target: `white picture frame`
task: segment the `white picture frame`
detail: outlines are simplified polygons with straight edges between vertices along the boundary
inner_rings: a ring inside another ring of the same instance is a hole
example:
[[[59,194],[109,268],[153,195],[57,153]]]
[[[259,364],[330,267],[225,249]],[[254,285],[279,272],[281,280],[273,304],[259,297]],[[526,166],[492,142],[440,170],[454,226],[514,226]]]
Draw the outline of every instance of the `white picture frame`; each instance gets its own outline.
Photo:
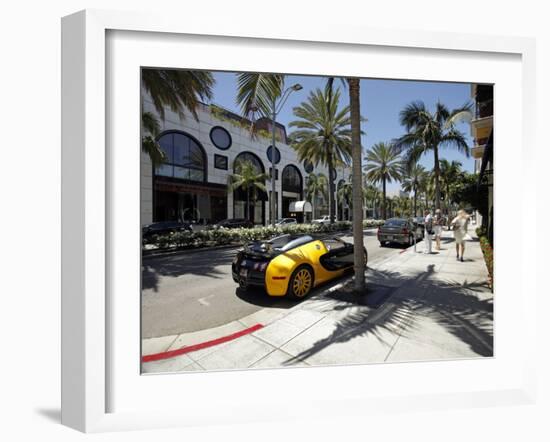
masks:
[[[208,424],[212,420],[219,422],[248,422],[296,417],[277,398],[271,403],[265,400],[261,407],[233,397],[222,398],[209,404],[198,403],[193,409],[173,406],[129,409],[114,407],[109,396],[115,387],[112,373],[118,369],[110,338],[118,322],[110,292],[117,286],[112,280],[111,267],[115,253],[128,254],[130,263],[140,254],[139,247],[123,251],[113,250],[113,218],[112,193],[114,159],[106,146],[112,134],[107,132],[106,121],[112,116],[108,107],[111,77],[107,76],[110,52],[107,37],[108,33],[139,33],[140,38],[154,37],[174,39],[192,37],[195,42],[214,37],[256,47],[263,44],[284,48],[300,45],[344,51],[362,47],[379,52],[398,50],[401,57],[407,57],[407,51],[420,50],[436,58],[448,54],[467,54],[481,61],[490,54],[513,58],[522,72],[519,96],[521,117],[514,128],[505,128],[521,145],[520,155],[523,172],[527,172],[535,160],[534,132],[535,74],[535,49],[534,40],[523,38],[404,31],[397,33],[382,30],[334,26],[330,29],[282,24],[275,29],[252,23],[240,26],[235,22],[210,21],[182,22],[169,14],[161,15],[93,10],[87,10],[62,18],[62,376],[62,424],[86,432]],[[329,391],[327,398],[310,396],[306,400],[305,416],[323,417],[378,412],[394,412],[411,409],[439,409],[533,403],[536,389],[534,349],[534,339],[525,339],[524,347],[507,379],[484,387],[463,385],[452,390],[446,388],[444,378],[422,394],[414,391],[367,393],[360,389],[353,396]],[[279,382],[298,382],[306,388],[310,372],[332,380],[337,376],[356,377],[364,373],[393,373],[399,376],[405,369],[412,376],[420,375],[429,365],[409,363],[405,364],[279,370],[277,375],[270,370],[247,372],[153,376],[144,389],[149,391],[159,384],[183,383],[192,375],[194,384],[230,391],[236,385],[260,385],[268,374]],[[497,245],[495,253],[495,286],[503,293],[514,288],[521,292],[521,305],[526,312],[536,305],[536,282],[534,278],[522,277],[509,287],[503,284],[499,287],[499,278],[506,278],[506,257],[500,258]],[[487,363],[486,369],[506,368],[509,364],[504,347],[507,343],[498,337],[508,335],[505,324],[501,329],[497,324],[495,358]],[[526,257],[534,254],[534,244],[524,243],[516,248],[523,276],[528,275]],[[483,367],[459,361],[440,364],[441,370],[450,373],[454,370],[478,370]],[[536,193],[522,186],[517,195],[525,206],[536,207]],[[534,337],[536,325],[524,316],[518,318],[523,338]],[[506,324],[506,309],[497,306],[497,323]],[[409,78],[412,67],[403,66],[395,78]],[[516,225],[524,225],[526,214],[521,210]],[[130,375],[139,377],[139,360],[135,359],[136,371]],[[192,398],[196,390],[188,390]],[[496,239],[500,228],[495,227]],[[500,118],[497,105],[495,115]],[[210,406],[208,417],[204,412]]]

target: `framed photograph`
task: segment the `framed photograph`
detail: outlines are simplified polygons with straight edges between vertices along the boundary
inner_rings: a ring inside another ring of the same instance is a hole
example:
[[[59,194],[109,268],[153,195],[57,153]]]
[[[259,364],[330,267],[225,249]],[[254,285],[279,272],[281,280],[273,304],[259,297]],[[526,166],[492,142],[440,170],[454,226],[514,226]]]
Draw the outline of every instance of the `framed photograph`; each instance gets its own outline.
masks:
[[[332,417],[414,409],[433,409],[532,403],[535,384],[533,350],[535,323],[515,313],[534,309],[536,291],[525,264],[535,245],[505,240],[509,231],[524,232],[528,214],[507,215],[510,201],[534,202],[534,194],[510,178],[525,158],[534,158],[534,43],[530,39],[345,28],[336,26],[329,36],[311,27],[299,28],[283,25],[274,31],[219,22],[183,24],[173,17],[103,11],[85,11],[63,18],[62,306],[62,423],[85,432],[166,427],[309,417]],[[355,243],[353,237],[353,146],[361,148],[365,289],[354,290]]]

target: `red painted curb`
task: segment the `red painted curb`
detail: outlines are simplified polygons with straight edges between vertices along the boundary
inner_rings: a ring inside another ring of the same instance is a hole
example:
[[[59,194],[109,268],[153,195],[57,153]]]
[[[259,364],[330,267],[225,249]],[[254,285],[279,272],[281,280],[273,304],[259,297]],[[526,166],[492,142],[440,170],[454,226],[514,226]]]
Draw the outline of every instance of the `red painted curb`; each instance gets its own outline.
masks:
[[[210,347],[236,339],[240,337],[254,332],[264,327],[261,323],[229,335],[212,340],[170,351],[144,356],[142,358],[142,362],[150,362],[167,359],[178,356],[195,351]]]

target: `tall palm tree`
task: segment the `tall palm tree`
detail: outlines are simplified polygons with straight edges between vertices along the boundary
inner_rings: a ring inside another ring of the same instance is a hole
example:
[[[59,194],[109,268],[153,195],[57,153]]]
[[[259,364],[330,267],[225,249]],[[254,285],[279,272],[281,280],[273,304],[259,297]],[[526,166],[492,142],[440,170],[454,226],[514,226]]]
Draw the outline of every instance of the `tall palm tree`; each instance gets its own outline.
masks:
[[[306,199],[311,202],[312,206],[312,216],[315,216],[316,207],[316,203],[315,203],[319,196],[323,196],[326,201],[328,198],[327,189],[327,185],[328,181],[326,175],[320,174],[310,173],[307,180],[306,189]]]
[[[353,241],[356,246],[354,249],[354,258],[355,290],[360,291],[364,290],[365,284],[365,258],[363,248],[358,246],[363,244],[363,210],[362,203],[364,198],[362,182],[362,156],[361,133],[360,94],[360,82],[359,78],[347,78],[349,88],[352,141],[352,190],[353,212]]]
[[[360,78],[351,77],[346,79],[349,91],[350,110],[352,164],[352,181],[353,221],[352,231],[354,244],[363,244],[363,206],[362,166],[361,123],[362,119],[360,111]],[[355,287],[356,291],[363,291],[365,284],[364,272],[365,262],[365,258],[362,248],[356,247],[354,250],[354,261]],[[331,95],[334,77],[329,77],[327,84],[327,89]]]
[[[458,161],[454,160],[450,162],[446,159],[442,159],[440,162],[440,173],[441,183],[444,189],[447,211],[450,211],[451,202],[452,198],[451,191],[452,185],[459,180],[461,172],[462,163]]]
[[[255,165],[250,161],[239,161],[235,166],[235,173],[229,176],[229,189],[234,190],[241,188],[246,191],[247,199],[245,210],[245,216],[247,220],[250,220],[250,207],[251,197],[254,204],[257,196],[257,190],[266,192],[265,181],[267,178],[267,174],[263,173],[259,173]]]
[[[420,186],[423,179],[426,175],[426,171],[424,167],[417,163],[414,163],[413,165],[404,168],[404,174],[402,178],[402,189],[406,192],[413,192],[413,212],[414,216],[417,216],[417,198],[419,191]]]
[[[382,183],[382,191],[383,195],[382,202],[382,217],[386,220],[386,184],[394,181],[400,181],[402,174],[402,163],[399,152],[392,145],[381,142],[374,145],[367,152],[366,160],[367,164],[365,168],[367,179],[374,184]]]
[[[212,95],[212,88],[215,82],[211,72],[207,71],[153,69],[142,69],[141,78],[143,89],[150,95],[154,106],[161,119],[165,119],[165,106],[177,113],[182,120],[184,116],[184,109],[188,110],[197,121],[197,108],[201,100],[211,99]],[[164,154],[155,139],[160,131],[160,123],[153,114],[142,110],[142,148],[149,156],[154,166],[160,165],[164,159]]]
[[[340,93],[339,88],[329,95],[318,88],[314,91],[311,91],[307,100],[293,110],[295,116],[300,119],[291,122],[289,126],[298,128],[290,134],[291,144],[297,153],[299,161],[303,161],[307,159],[316,165],[321,163],[329,168],[329,206],[330,222],[334,224],[335,204],[335,193],[333,175],[337,166],[343,163],[349,164],[351,157],[351,139],[349,106],[339,107]]]
[[[422,101],[415,101],[406,106],[400,113],[400,122],[406,129],[407,133],[393,142],[401,150],[405,150],[408,163],[412,164],[418,161],[423,154],[433,152],[434,158],[434,164],[435,204],[436,208],[440,208],[440,175],[439,152],[440,147],[453,147],[469,157],[469,150],[465,135],[456,128],[457,122],[471,117],[472,106],[468,103],[451,111],[443,104],[438,101],[434,113],[430,112]]]

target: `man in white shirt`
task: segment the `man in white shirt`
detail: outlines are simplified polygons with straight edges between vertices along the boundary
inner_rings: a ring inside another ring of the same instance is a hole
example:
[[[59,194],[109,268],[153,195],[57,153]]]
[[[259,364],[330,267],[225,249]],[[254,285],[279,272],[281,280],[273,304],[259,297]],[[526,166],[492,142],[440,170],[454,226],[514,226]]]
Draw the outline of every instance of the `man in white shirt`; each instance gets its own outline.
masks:
[[[424,226],[425,228],[424,237],[425,245],[425,249],[424,253],[428,254],[432,254],[432,243],[433,225],[433,221],[432,216],[430,210],[425,210]]]

